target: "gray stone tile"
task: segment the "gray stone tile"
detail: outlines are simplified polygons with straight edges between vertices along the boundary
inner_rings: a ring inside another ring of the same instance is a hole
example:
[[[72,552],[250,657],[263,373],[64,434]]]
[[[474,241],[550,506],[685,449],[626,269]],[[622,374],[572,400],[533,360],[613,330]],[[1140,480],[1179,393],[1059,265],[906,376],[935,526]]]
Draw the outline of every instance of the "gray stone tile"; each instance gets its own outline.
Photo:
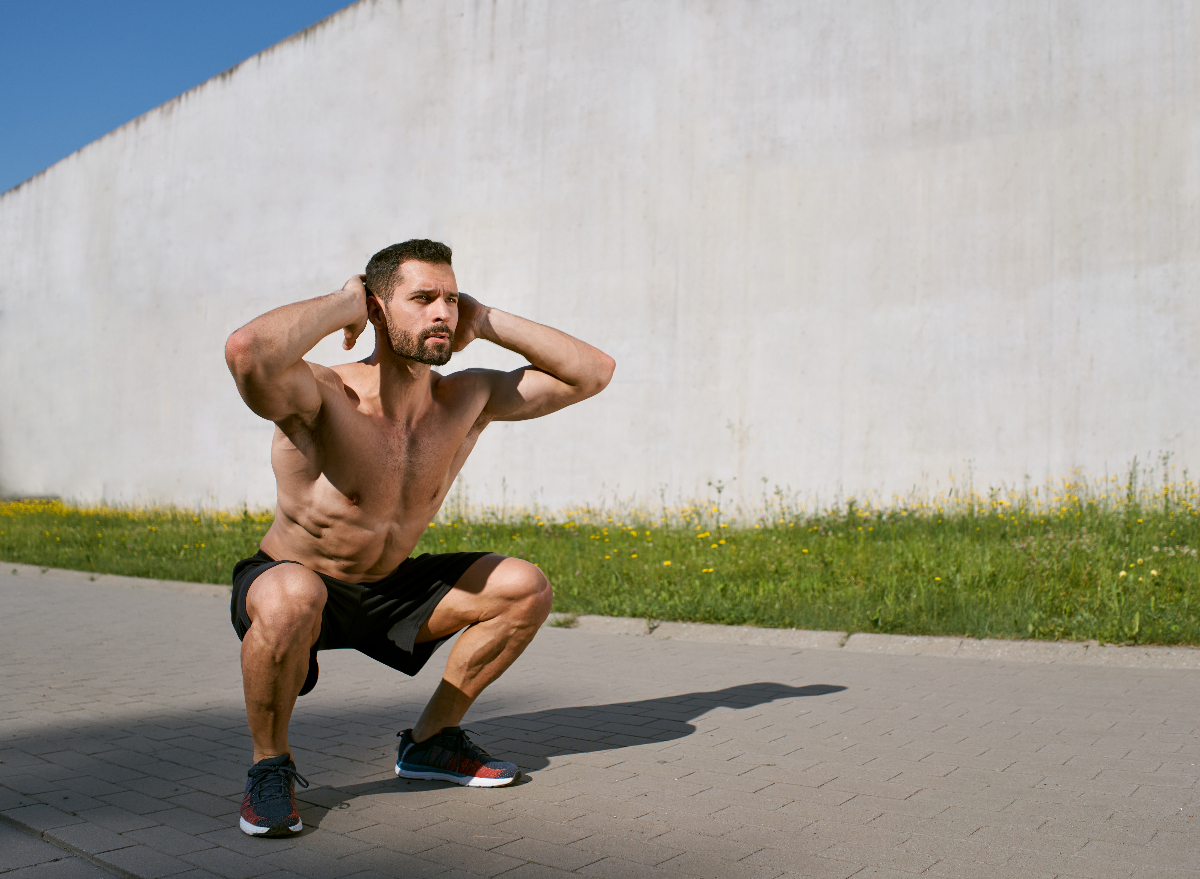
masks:
[[[347,836],[366,845],[380,847],[392,851],[410,854],[418,854],[445,844],[445,839],[384,824],[377,824],[364,828],[349,832]]]
[[[103,801],[69,790],[60,789],[55,791],[34,795],[34,799],[38,800],[59,810],[72,814],[79,811],[106,805]]]
[[[117,807],[134,814],[145,815],[167,808],[168,804],[161,799],[132,791],[125,791],[117,794],[107,795],[101,798],[106,803]]]
[[[504,874],[512,879],[574,879],[579,873],[570,872],[538,863],[526,863]]]
[[[42,831],[79,823],[82,819],[44,804],[34,804],[4,811],[3,815],[19,824],[37,831]]]
[[[0,872],[43,863],[59,860],[68,855],[63,850],[27,832],[19,830],[8,825],[0,823]]]
[[[155,818],[135,814],[114,806],[104,806],[99,808],[88,810],[78,813],[78,817],[90,824],[94,824],[117,833],[123,833],[148,827],[157,826],[160,822]]]
[[[1135,868],[1132,879],[1200,879],[1200,867],[1193,868],[1181,867],[1164,867],[1157,865],[1142,865]]]
[[[24,795],[6,788],[0,787],[0,813],[20,808],[24,806],[33,805],[39,802],[30,796]]]
[[[113,879],[117,874],[103,869],[78,857],[65,857],[60,860],[17,869],[3,874],[6,879]]]
[[[495,825],[475,825],[452,820],[448,820],[422,828],[420,832],[424,835],[459,844],[482,849],[494,849],[519,837],[497,829]]]
[[[205,833],[225,827],[231,822],[228,818],[224,821],[181,807],[170,807],[153,813],[152,818],[166,826],[185,833],[194,834]]]
[[[582,851],[605,857],[615,857],[625,861],[631,861],[649,865],[658,865],[682,853],[681,849],[658,845],[650,842],[598,833],[572,844]]]
[[[1026,866],[1019,869],[967,859],[953,858],[943,858],[936,863],[926,872],[927,876],[943,879],[1054,879],[1059,874],[1043,871],[1030,871]]]
[[[518,867],[525,861],[473,847],[447,842],[435,848],[424,851],[419,855],[423,859],[447,867],[461,870],[489,877],[493,877]]]
[[[653,844],[722,860],[739,861],[762,848],[754,842],[743,842],[726,835],[708,835],[675,829],[652,838]],[[726,825],[725,830],[731,829]]]
[[[778,868],[764,863],[733,862],[693,852],[686,852],[661,864],[662,868],[705,879],[774,879],[783,873]]]
[[[137,841],[94,824],[84,822],[46,831],[46,836],[90,854],[98,854],[133,845]]]
[[[297,704],[292,743],[302,770],[319,783],[297,794],[307,830],[298,839],[251,839],[236,828],[248,751],[235,645],[218,598],[87,583],[87,589],[41,579],[37,587],[61,592],[54,628],[0,628],[3,643],[51,639],[91,652],[70,666],[95,678],[68,684],[53,666],[32,666],[0,679],[6,697],[0,713],[0,811],[40,818],[55,838],[105,857],[119,855],[144,875],[227,878],[429,876],[456,879],[506,873],[519,879],[567,875],[659,879],[688,876],[910,876],[913,869],[938,877],[1153,876],[1188,879],[1198,812],[1200,708],[1174,698],[1194,671],[806,649],[802,656],[779,647],[657,639],[580,630],[545,630],[514,669],[484,693],[466,722],[485,746],[518,757],[529,773],[521,786],[488,791],[431,783],[402,784],[388,774],[392,752],[386,732],[412,723],[438,674],[440,658],[410,687],[387,669],[346,650],[323,655],[321,686]],[[127,617],[136,600],[137,612],[153,620],[147,649],[188,653],[188,664],[130,662],[128,652],[70,636]],[[0,582],[5,605],[36,621],[45,601]],[[847,687],[838,693],[773,698],[770,688],[819,682]],[[58,871],[88,866],[77,857],[48,860]]]
[[[295,847],[297,841],[293,838],[268,838],[247,836],[236,826],[198,835],[200,839],[231,850],[247,857],[258,857],[269,855]]]
[[[144,845],[135,845],[105,853],[103,858],[105,862],[113,865],[120,869],[147,879],[156,879],[160,877],[172,876],[195,868],[191,864]]]
[[[171,797],[164,801],[164,808],[173,806],[185,808],[219,820],[223,819],[227,822],[236,823],[240,799],[236,802],[228,798],[216,796],[205,792],[197,791],[192,791]]]
[[[35,795],[55,791],[62,790],[64,785],[61,779],[51,781],[32,774],[10,775],[4,778],[4,785],[11,790],[27,795]]]
[[[271,853],[268,858],[271,865],[311,879],[341,879],[346,875],[345,867],[337,858],[307,850],[302,850],[298,845],[285,850]]]
[[[564,845],[557,844],[537,839],[523,838],[501,845],[491,850],[494,852],[537,864],[553,867],[566,871],[573,871],[590,863],[601,860],[603,856]]]
[[[214,846],[202,850],[179,855],[180,859],[210,873],[229,879],[250,879],[276,869],[268,861],[244,856],[222,847]]]
[[[575,874],[600,879],[647,879],[694,879],[694,877],[661,867],[650,867],[644,864],[615,857],[607,857],[579,869]]]
[[[160,825],[154,827],[131,831],[125,834],[127,838],[165,853],[176,856],[190,853],[212,847],[214,843],[199,838],[195,835],[183,832],[168,826]]]
[[[430,879],[435,876],[448,877],[448,872],[441,866],[414,856],[387,849],[373,848],[342,859],[341,863],[347,871],[360,870],[376,876],[393,877],[405,879]],[[470,875],[459,871],[463,878]],[[358,873],[348,873],[349,876],[358,876]]]
[[[858,873],[863,869],[861,864],[848,862],[844,860],[834,860],[826,857],[799,852],[791,852],[774,849],[764,849],[741,862],[746,865],[757,865],[782,871],[782,875],[787,877],[802,876],[808,879],[845,879]]]

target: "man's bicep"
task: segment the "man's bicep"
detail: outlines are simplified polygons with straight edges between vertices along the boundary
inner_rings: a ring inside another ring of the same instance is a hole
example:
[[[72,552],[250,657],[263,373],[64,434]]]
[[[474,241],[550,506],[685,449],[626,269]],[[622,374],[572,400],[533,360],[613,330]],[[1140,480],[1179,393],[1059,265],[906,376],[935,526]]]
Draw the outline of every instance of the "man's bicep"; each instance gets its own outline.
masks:
[[[527,366],[510,372],[493,374],[490,398],[483,412],[489,420],[504,421],[516,421],[536,418],[556,411],[586,397],[578,389],[533,366]]]
[[[321,407],[322,401],[321,389],[312,364],[301,360],[281,373],[274,375],[265,375],[253,369],[235,375],[239,390],[248,407],[259,416],[277,423],[296,416],[306,422],[315,418]],[[324,366],[315,369],[325,370]]]

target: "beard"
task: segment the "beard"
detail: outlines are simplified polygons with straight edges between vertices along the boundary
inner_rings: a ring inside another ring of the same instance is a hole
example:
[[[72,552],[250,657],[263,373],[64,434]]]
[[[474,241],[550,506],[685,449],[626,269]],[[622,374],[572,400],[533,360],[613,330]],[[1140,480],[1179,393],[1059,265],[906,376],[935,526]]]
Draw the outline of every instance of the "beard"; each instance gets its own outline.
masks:
[[[425,365],[442,366],[450,361],[453,351],[454,332],[447,327],[438,327],[428,328],[415,335],[392,325],[389,318],[387,322],[387,333],[390,346],[396,355]],[[448,333],[448,338],[445,342],[437,341],[429,344],[429,339],[436,333]]]

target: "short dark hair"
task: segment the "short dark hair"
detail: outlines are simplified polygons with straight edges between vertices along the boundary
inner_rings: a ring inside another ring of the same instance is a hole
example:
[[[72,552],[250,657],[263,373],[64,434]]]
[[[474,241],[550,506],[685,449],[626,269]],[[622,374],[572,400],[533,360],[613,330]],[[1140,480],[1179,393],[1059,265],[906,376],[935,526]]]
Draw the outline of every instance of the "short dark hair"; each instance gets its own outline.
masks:
[[[412,239],[383,249],[372,256],[365,270],[365,285],[368,292],[384,303],[390,301],[394,288],[400,281],[400,267],[405,261],[414,260],[435,264],[452,265],[452,250],[447,245],[427,239]]]

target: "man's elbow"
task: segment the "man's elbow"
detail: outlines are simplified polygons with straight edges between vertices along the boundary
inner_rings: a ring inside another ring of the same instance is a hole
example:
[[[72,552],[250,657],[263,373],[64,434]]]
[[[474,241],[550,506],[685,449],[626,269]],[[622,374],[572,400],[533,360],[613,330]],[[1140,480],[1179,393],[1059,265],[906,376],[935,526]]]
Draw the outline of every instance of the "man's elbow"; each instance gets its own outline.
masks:
[[[230,372],[240,387],[248,381],[263,379],[271,368],[271,362],[265,357],[266,351],[261,337],[244,327],[230,334],[225,345],[225,359]]]
[[[225,344],[225,359],[230,372],[236,377],[243,375],[249,370],[252,359],[252,342],[248,335],[240,328],[229,336]]]
[[[589,396],[597,394],[606,388],[610,382],[614,373],[616,364],[612,357],[602,352],[598,352],[598,361],[592,377],[592,385]]]

